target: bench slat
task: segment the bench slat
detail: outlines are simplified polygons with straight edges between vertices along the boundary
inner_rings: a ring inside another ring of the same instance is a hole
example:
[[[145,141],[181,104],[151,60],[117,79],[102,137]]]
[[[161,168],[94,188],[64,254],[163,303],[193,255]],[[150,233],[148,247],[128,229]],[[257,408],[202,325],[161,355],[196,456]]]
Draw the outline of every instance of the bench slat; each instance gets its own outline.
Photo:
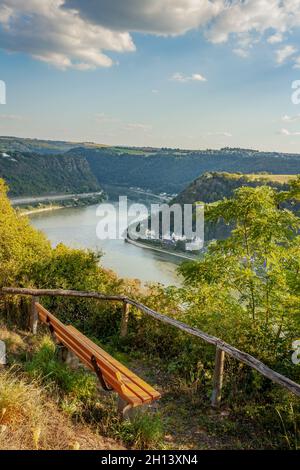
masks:
[[[132,404],[136,406],[142,403],[143,400],[131,391],[129,387],[126,387],[126,384],[122,384],[118,378],[116,374],[109,370],[109,366],[105,367],[102,362],[101,368],[104,378],[109,385],[123,397]],[[66,335],[60,331],[56,331],[55,335],[59,342],[63,343],[66,347],[70,350],[90,369],[94,372],[94,367],[91,361],[91,354],[87,352],[79,345],[74,342],[72,337],[66,337]]]
[[[149,385],[112,357],[105,351],[94,343],[92,341],[71,325],[65,325],[41,305],[37,303],[36,305],[40,320],[44,323],[51,325],[54,333],[58,341],[62,343],[70,350],[89,368],[94,372],[94,366],[92,362],[92,356],[94,356],[105,380],[123,399],[135,407],[159,398],[160,394]]]
[[[79,358],[87,367],[94,371],[94,367],[91,360],[93,354],[96,358],[97,362],[99,362],[96,354],[92,353],[82,340],[70,333],[67,327],[43,307],[38,304],[37,307],[39,314],[40,320],[47,324],[51,324],[54,329],[54,333],[59,342],[61,342]],[[105,365],[103,360],[99,365],[108,384],[112,386],[117,393],[126,401],[135,406],[143,404],[144,400],[143,400],[124,384],[120,383],[116,376],[112,374],[112,368],[107,364]]]
[[[151,401],[160,397],[160,394],[156,390],[135,374],[118,361],[111,356],[99,346],[94,343],[82,333],[74,327],[72,325],[68,325],[67,328],[83,340],[92,350],[96,352],[120,372],[123,380],[128,386],[131,382],[130,388],[134,385],[133,391],[139,394],[142,399],[150,400]],[[144,398],[146,393],[149,398]],[[140,389],[144,392],[141,395]]]

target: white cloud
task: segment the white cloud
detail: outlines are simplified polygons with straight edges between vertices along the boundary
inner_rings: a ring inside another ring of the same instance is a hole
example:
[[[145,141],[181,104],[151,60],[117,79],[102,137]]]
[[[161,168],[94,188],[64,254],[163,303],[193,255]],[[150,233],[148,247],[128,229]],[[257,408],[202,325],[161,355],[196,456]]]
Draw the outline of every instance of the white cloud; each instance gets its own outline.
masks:
[[[204,76],[199,73],[195,73],[191,75],[185,75],[181,73],[177,72],[175,73],[174,73],[170,79],[173,81],[181,82],[183,83],[191,81],[205,82],[207,80]]]
[[[300,132],[296,131],[296,132],[289,131],[288,129],[283,128],[280,130],[280,134],[286,136],[300,136]]]
[[[140,130],[145,131],[150,131],[152,128],[152,126],[147,124],[141,123],[128,123],[123,126],[124,131],[125,130],[130,131]]]
[[[223,9],[223,0],[143,0],[65,0],[65,8],[76,9],[84,18],[113,30],[124,31],[143,32],[164,35],[177,35],[198,27],[204,25],[218,14]]]
[[[296,69],[300,68],[300,56],[296,58],[294,62],[294,66],[292,66]]]
[[[289,58],[294,55],[297,51],[297,50],[294,46],[290,45],[287,45],[281,48],[276,51],[276,60],[278,64],[282,64]]]
[[[129,32],[112,31],[100,25],[95,24],[83,19],[73,10],[62,9],[63,0],[28,0],[24,1],[18,0],[4,0],[0,6],[0,40],[1,48],[11,52],[22,52],[30,54],[34,58],[48,63],[62,69],[73,68],[80,70],[92,69],[98,67],[107,67],[112,65],[112,59],[102,52],[103,50],[124,52],[136,50]]]
[[[268,37],[267,42],[270,44],[275,44],[279,43],[283,41],[283,34],[279,32]]]
[[[282,116],[282,121],[287,122],[294,122],[300,120],[300,114],[299,114],[295,116],[291,116],[287,115]]]
[[[277,40],[284,32],[300,25],[300,4],[298,0],[254,0],[238,1],[224,2],[224,7],[213,23],[207,34],[208,38],[214,42],[219,43],[227,41],[230,34],[234,33],[238,34],[251,33],[257,33],[261,35],[269,30],[273,30],[273,35]]]
[[[196,74],[191,74],[193,75],[189,78],[193,81],[207,81],[207,79],[200,74],[198,73],[194,73]]]
[[[217,136],[226,137],[230,138],[234,136],[229,132],[225,132],[227,131],[223,132],[209,132],[205,135],[210,136]]]
[[[111,66],[113,62],[108,51],[127,52],[136,50],[130,32],[141,32],[165,36],[170,35],[179,35],[193,29],[202,29],[207,39],[214,43],[226,42],[231,35],[235,35],[236,45],[233,52],[242,57],[248,55],[248,50],[256,41],[265,40],[271,45],[282,42],[285,34],[300,26],[300,0],[79,0],[0,0],[0,40],[1,48],[11,52],[21,52],[62,69],[74,68],[80,70]],[[294,46],[285,46],[277,51],[277,62],[281,64],[295,53],[290,48]],[[295,67],[300,67],[300,58],[295,61]]]
[[[247,58],[249,54],[249,53],[246,49],[240,48],[237,48],[233,49],[233,52],[240,57],[245,58]]]
[[[260,34],[268,31],[270,43],[280,42],[284,32],[300,25],[300,4],[298,0],[141,0],[65,0],[65,8],[75,9],[86,19],[114,30],[134,31],[167,35],[178,35],[192,29],[207,26],[206,31],[207,37],[214,42],[223,42],[227,40],[229,35],[233,33],[240,34],[256,32]]]

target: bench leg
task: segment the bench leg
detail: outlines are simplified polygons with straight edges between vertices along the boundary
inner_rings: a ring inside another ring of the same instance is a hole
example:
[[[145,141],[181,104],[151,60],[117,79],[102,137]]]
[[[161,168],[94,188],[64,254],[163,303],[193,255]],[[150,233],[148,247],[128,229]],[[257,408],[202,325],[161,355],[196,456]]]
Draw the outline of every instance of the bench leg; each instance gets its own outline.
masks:
[[[57,350],[58,358],[63,362],[69,366],[71,368],[75,369],[79,367],[79,361],[75,354],[67,349],[65,346],[61,344],[57,344]]]
[[[120,414],[122,418],[126,419],[130,419],[130,418],[132,415],[133,409],[132,405],[127,402],[120,397],[118,399],[118,413]]]

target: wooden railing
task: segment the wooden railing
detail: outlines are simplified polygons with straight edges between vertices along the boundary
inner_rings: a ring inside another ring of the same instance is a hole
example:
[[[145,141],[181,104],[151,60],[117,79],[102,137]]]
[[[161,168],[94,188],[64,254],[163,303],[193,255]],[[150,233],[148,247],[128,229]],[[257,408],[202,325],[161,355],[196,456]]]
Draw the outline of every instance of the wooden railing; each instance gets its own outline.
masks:
[[[90,292],[69,290],[51,289],[38,289],[16,288],[9,287],[0,289],[0,295],[24,295],[32,297],[31,322],[31,330],[35,334],[37,325],[37,316],[35,304],[40,296],[54,296],[84,298],[106,301],[121,302],[123,305],[123,311],[120,330],[120,336],[125,337],[127,333],[130,306],[137,308],[142,312],[162,322],[173,326],[193,336],[200,338],[206,342],[216,347],[216,354],[211,403],[213,407],[219,406],[221,400],[221,396],[224,368],[224,363],[225,353],[237,360],[247,365],[275,383],[280,385],[288,390],[297,396],[300,396],[300,385],[288,378],[271,369],[263,363],[251,355],[236,348],[222,340],[214,336],[208,334],[175,319],[159,313],[140,303],[128,297],[120,295],[109,295],[96,292]]]

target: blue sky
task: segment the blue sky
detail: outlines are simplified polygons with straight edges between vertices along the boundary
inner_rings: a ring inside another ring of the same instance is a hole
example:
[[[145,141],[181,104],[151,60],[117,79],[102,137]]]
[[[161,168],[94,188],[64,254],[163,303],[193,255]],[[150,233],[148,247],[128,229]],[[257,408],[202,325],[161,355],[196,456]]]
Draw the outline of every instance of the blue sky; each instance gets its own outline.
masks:
[[[291,103],[292,82],[300,79],[300,6],[297,0],[269,0],[273,13],[266,12],[266,0],[233,1],[226,4],[221,0],[145,0],[141,2],[134,0],[84,0],[43,0],[5,0],[0,2],[0,56],[1,66],[0,79],[5,81],[7,89],[6,105],[0,105],[0,134],[63,140],[94,141],[99,143],[125,145],[192,148],[248,147],[269,150],[300,152],[300,105]],[[178,7],[185,9],[178,14]],[[123,10],[122,21],[118,18]]]

